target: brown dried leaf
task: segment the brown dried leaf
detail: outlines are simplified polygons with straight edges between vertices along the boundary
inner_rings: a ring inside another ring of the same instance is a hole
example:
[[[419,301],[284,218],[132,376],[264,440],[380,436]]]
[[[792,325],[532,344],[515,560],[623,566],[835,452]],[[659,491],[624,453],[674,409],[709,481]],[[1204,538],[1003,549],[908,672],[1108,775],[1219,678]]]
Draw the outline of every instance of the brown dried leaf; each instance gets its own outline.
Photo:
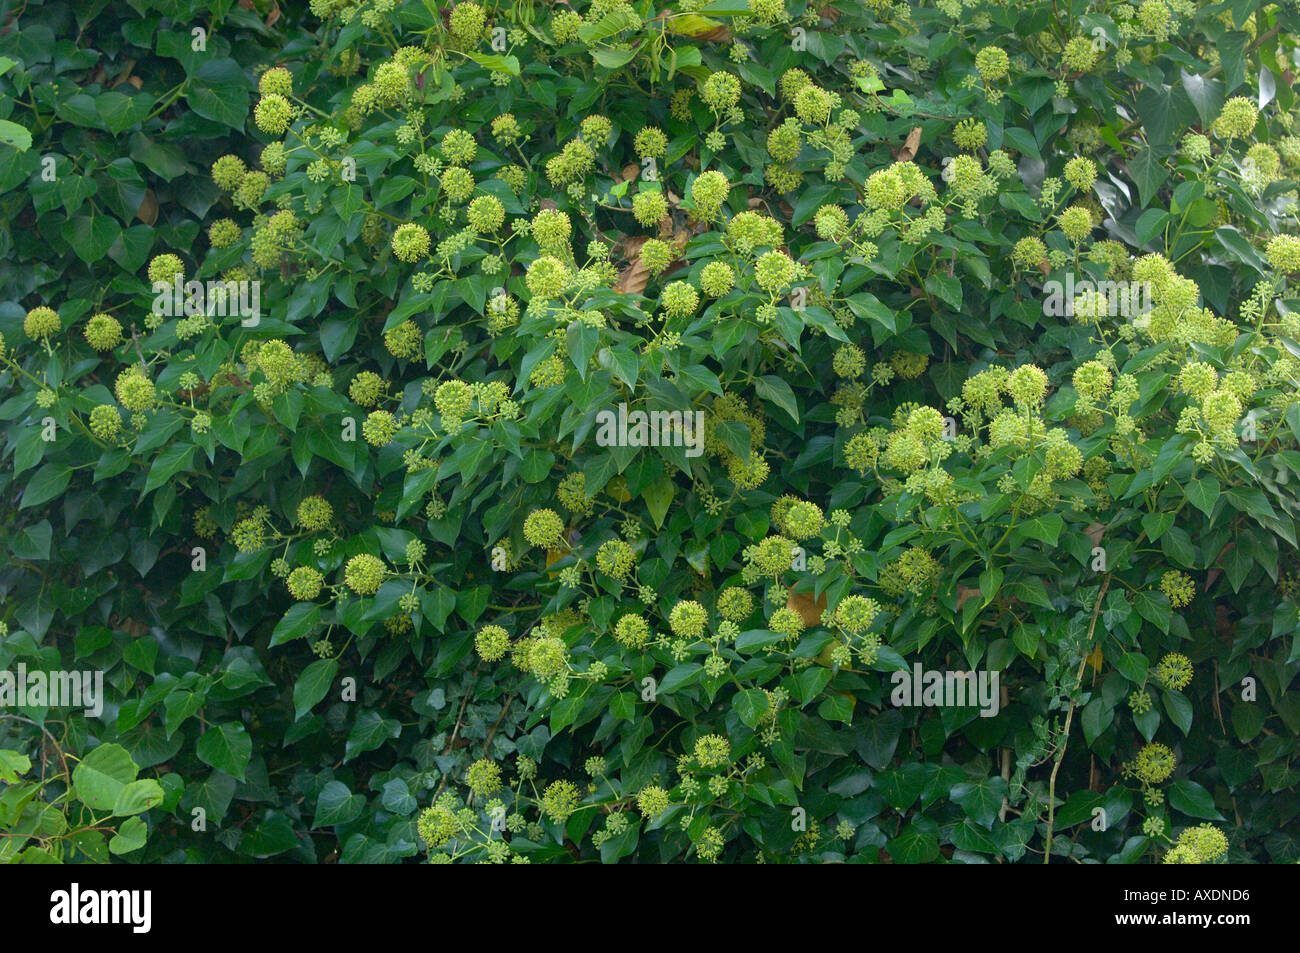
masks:
[[[1104,525],[1099,523],[1095,522],[1087,527],[1084,532],[1092,541],[1094,546],[1100,546],[1104,531]]]
[[[623,168],[621,175],[621,181],[633,182],[638,179],[640,171],[640,166],[635,163],[630,163]]]
[[[975,597],[982,597],[982,591],[978,588],[967,587],[959,584],[957,588],[957,609],[960,611],[965,601],[970,598]]]
[[[922,131],[921,127],[914,127],[909,133],[904,144],[896,156],[897,161],[904,162],[912,160],[915,156],[919,147]]]
[[[158,216],[159,207],[155,194],[152,189],[147,189],[135,215],[144,224],[150,226],[154,225]]]
[[[623,241],[624,256],[629,261],[620,274],[614,286],[614,290],[620,293],[639,294],[646,288],[651,272],[640,262],[640,249],[649,238],[645,236],[630,236]]]
[[[800,615],[806,627],[812,627],[820,624],[822,614],[827,607],[827,599],[824,593],[815,601],[810,594],[794,592],[791,586],[788,597],[786,607],[794,610]]]

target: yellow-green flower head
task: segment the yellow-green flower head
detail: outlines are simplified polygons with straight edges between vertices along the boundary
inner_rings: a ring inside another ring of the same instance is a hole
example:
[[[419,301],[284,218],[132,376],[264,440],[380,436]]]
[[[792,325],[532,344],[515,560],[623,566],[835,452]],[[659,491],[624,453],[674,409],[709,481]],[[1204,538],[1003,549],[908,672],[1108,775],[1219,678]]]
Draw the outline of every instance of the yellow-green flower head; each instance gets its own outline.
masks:
[[[1163,687],[1170,690],[1180,691],[1191,683],[1193,676],[1193,665],[1185,655],[1178,653],[1168,653],[1161,658],[1154,671],[1154,678]]]
[[[329,527],[333,520],[334,513],[331,504],[319,495],[310,495],[302,499],[296,509],[295,520],[296,524],[306,530],[313,532],[323,530]]]
[[[774,576],[790,570],[794,555],[794,543],[786,537],[779,535],[773,535],[765,538],[754,548],[752,562],[763,575]]]
[[[1087,191],[1091,188],[1097,177],[1097,169],[1093,160],[1083,157],[1077,157],[1068,161],[1065,166],[1064,175],[1067,181],[1075,188],[1080,191]]]
[[[466,772],[466,784],[475,795],[482,798],[490,797],[502,788],[501,772],[499,767],[488,759],[480,759],[469,766]]]
[[[581,796],[576,786],[567,780],[560,780],[552,783],[545,789],[541,801],[540,807],[543,813],[554,823],[564,823],[577,809],[581,803]]]
[[[892,595],[898,596],[908,591],[919,597],[928,592],[938,578],[941,568],[938,563],[928,551],[919,547],[908,547],[898,559],[886,566],[885,570],[881,572],[879,579],[881,586]]]
[[[1047,257],[1047,249],[1045,245],[1040,239],[1031,236],[1019,239],[1013,247],[1012,256],[1014,263],[1023,268],[1034,268]]]
[[[683,638],[698,639],[704,634],[707,624],[707,612],[701,604],[692,600],[682,600],[675,605],[669,616],[669,625],[673,633]]]
[[[532,296],[543,301],[558,298],[568,286],[572,278],[571,272],[565,263],[552,256],[541,256],[529,266],[525,276],[525,282]]]
[[[636,564],[636,556],[631,547],[624,541],[620,539],[611,539],[602,544],[599,548],[596,555],[596,565],[600,571],[616,579],[625,580]]]
[[[1212,150],[1211,142],[1207,137],[1199,133],[1187,133],[1181,141],[1181,151],[1183,156],[1194,161],[1203,161],[1210,157]]]
[[[1022,366],[1011,372],[1007,379],[1006,389],[1016,406],[1023,410],[1032,409],[1041,405],[1046,395],[1048,384],[1047,374],[1035,365],[1030,364]]]
[[[628,614],[621,617],[615,625],[613,631],[614,638],[624,647],[635,650],[643,647],[650,638],[651,630],[645,619],[635,614]]]
[[[755,279],[761,288],[770,295],[777,296],[790,287],[793,283],[804,275],[804,269],[782,251],[774,250],[765,253],[758,258],[755,265]]]
[[[584,141],[588,143],[594,148],[598,149],[603,148],[609,144],[613,130],[613,125],[607,117],[600,115],[592,115],[583,119],[580,125],[581,134]]]
[[[386,348],[393,356],[404,359],[412,359],[420,355],[422,348],[423,336],[418,326],[412,321],[406,320],[384,332],[384,343]]]
[[[293,106],[283,95],[273,94],[262,97],[254,109],[254,121],[259,129],[271,135],[281,135],[286,131],[293,117]]]
[[[706,734],[697,739],[694,746],[694,756],[700,767],[707,770],[720,767],[729,763],[731,752],[731,746],[729,740],[721,735],[713,734]]]
[[[1163,0],[1145,0],[1138,9],[1137,14],[1138,19],[1147,32],[1163,37],[1166,33],[1170,17],[1170,10]]]
[[[745,619],[752,613],[754,605],[753,597],[747,590],[732,585],[722,590],[717,598],[716,607],[719,615],[725,620],[733,622],[739,622]]]
[[[231,531],[231,538],[240,552],[254,552],[259,550],[265,545],[265,528],[261,520],[254,518],[246,518],[235,523]]]
[[[362,371],[354,378],[349,387],[349,394],[352,400],[363,407],[373,407],[377,404],[384,389],[384,380],[377,374],[370,371]]]
[[[243,161],[237,156],[228,154],[216,159],[211,168],[211,172],[214,183],[224,191],[232,193],[238,189],[247,173],[247,169]]]
[[[1095,49],[1091,40],[1087,37],[1077,36],[1067,42],[1062,52],[1062,62],[1066,70],[1070,72],[1089,72],[1096,64],[1100,53]]]
[[[395,231],[391,240],[392,251],[399,260],[410,263],[416,262],[428,256],[431,240],[428,231],[422,226],[412,223],[406,223],[399,226]]]
[[[865,354],[858,346],[850,343],[842,345],[836,352],[832,360],[832,369],[837,376],[848,379],[856,378],[864,372],[866,364]]]
[[[531,512],[525,520],[522,534],[531,545],[547,549],[555,548],[560,542],[564,532],[564,523],[560,516],[552,509],[541,509]]]
[[[1272,238],[1267,245],[1265,255],[1270,265],[1280,273],[1287,274],[1300,271],[1300,238],[1288,235],[1280,235]]]
[[[785,7],[784,0],[748,0],[747,7],[753,17],[766,24],[772,25],[789,20]]]
[[[963,154],[955,157],[950,164],[951,186],[955,194],[962,198],[975,198],[981,195],[985,188],[986,178],[980,161],[976,156]]]
[[[417,820],[417,831],[429,849],[433,850],[445,846],[458,832],[459,827],[454,811],[445,804],[438,804],[423,810]]]
[[[820,238],[829,241],[839,242],[847,236],[849,229],[849,220],[846,212],[837,205],[823,205],[816,213],[814,219],[815,230]]]
[[[529,230],[534,239],[543,250],[549,252],[560,252],[567,249],[572,233],[572,222],[567,213],[554,209],[543,209],[536,214],[529,225]]]
[[[1176,766],[1176,759],[1171,749],[1162,743],[1150,743],[1139,750],[1134,765],[1134,771],[1141,780],[1148,784],[1160,784],[1167,780],[1172,774]]]
[[[657,190],[647,190],[643,188],[633,198],[633,211],[635,219],[641,224],[648,227],[657,224],[668,212],[668,204],[662,192]]]
[[[444,170],[440,178],[441,187],[449,200],[455,204],[463,203],[472,195],[475,185],[473,174],[466,168],[459,166],[453,166]]]
[[[1193,579],[1186,574],[1176,570],[1170,570],[1163,574],[1160,584],[1161,591],[1168,597],[1171,604],[1174,608],[1181,608],[1189,604],[1195,596],[1195,585]]]
[[[316,569],[304,566],[295,568],[287,577],[286,585],[291,595],[296,599],[302,601],[308,601],[316,598],[321,591],[324,580],[322,575]]]
[[[261,203],[266,191],[270,185],[270,179],[265,173],[258,171],[250,171],[242,179],[235,195],[236,203],[248,208],[255,208]]]
[[[137,365],[132,365],[119,374],[116,380],[114,390],[119,403],[127,410],[141,412],[152,408],[156,402],[156,391],[154,383],[144,375],[143,370]]]
[[[711,217],[717,213],[726,199],[731,187],[726,177],[719,171],[708,171],[696,178],[691,187],[691,196],[697,211],[707,217]]]
[[[90,413],[89,424],[91,431],[102,440],[112,440],[122,431],[122,423],[120,414],[116,407],[109,405],[97,405]]]
[[[999,81],[1008,74],[1010,65],[1009,57],[1004,50],[996,46],[989,46],[980,50],[976,55],[975,62],[976,69],[985,83]]]
[[[954,141],[960,148],[972,152],[986,144],[988,136],[987,127],[983,121],[973,118],[966,118],[956,124],[953,134]]]
[[[476,43],[482,36],[486,21],[486,14],[483,8],[479,4],[471,2],[463,2],[456,5],[450,14],[449,21],[450,31],[454,37],[464,43]]]
[[[184,279],[184,266],[182,260],[174,254],[165,254],[154,257],[149,263],[147,272],[150,283],[163,282],[170,283],[178,276]]]
[[[470,227],[480,234],[489,234],[498,230],[504,223],[505,213],[504,208],[499,200],[493,196],[484,195],[474,199],[467,208],[467,220]]]
[[[349,559],[345,566],[344,580],[346,585],[356,593],[363,596],[372,595],[378,591],[387,574],[387,567],[381,559],[369,554],[359,554]]]
[[[882,169],[869,176],[865,184],[865,200],[868,207],[873,209],[892,210],[901,208],[908,200],[908,191],[899,173],[893,169]]]
[[[454,129],[445,134],[440,145],[440,151],[447,160],[454,165],[463,166],[473,161],[477,154],[477,144],[472,134],[464,130]]]
[[[513,193],[519,194],[526,184],[527,175],[524,169],[516,165],[509,165],[496,170],[495,177],[506,183]]]
[[[780,607],[773,612],[768,621],[767,628],[771,631],[782,634],[792,639],[798,636],[805,628],[804,620],[798,612],[788,607]]]
[[[1206,395],[1202,400],[1201,413],[1209,429],[1223,442],[1229,442],[1234,436],[1236,426],[1241,417],[1242,411],[1241,401],[1234,393],[1224,390],[1216,390]]]
[[[480,657],[487,661],[496,661],[505,656],[510,644],[509,635],[503,627],[496,625],[486,625],[481,628],[475,638],[475,648]]]
[[[1209,824],[1203,824],[1184,830],[1180,835],[1174,849],[1165,858],[1165,863],[1195,863],[1206,864],[1215,862],[1228,853],[1229,846],[1228,839],[1221,830]],[[1179,859],[1169,860],[1176,850],[1184,853]]]
[[[741,93],[741,83],[737,77],[724,71],[715,71],[709,75],[701,85],[700,94],[702,99],[714,113],[723,113],[738,104]]]
[[[209,241],[213,248],[227,248],[237,243],[241,235],[241,230],[237,223],[231,219],[225,218],[213,223],[208,230]]]
[[[1072,379],[1073,386],[1083,400],[1093,404],[1100,402],[1109,394],[1113,380],[1111,370],[1099,361],[1093,360],[1084,363],[1075,372]]]
[[[684,317],[692,314],[697,310],[699,303],[699,297],[697,291],[686,281],[674,281],[665,286],[661,294],[660,303],[665,312],[672,317]]]
[[[278,385],[282,385],[292,379],[297,368],[297,362],[293,351],[283,340],[273,339],[262,343],[257,354],[256,363],[258,368],[271,383]]]
[[[858,635],[866,631],[880,612],[880,606],[872,599],[858,595],[849,595],[844,598],[835,609],[834,622],[851,635]]]
[[[1250,147],[1243,162],[1243,167],[1248,168],[1253,167],[1252,175],[1261,185],[1272,182],[1277,178],[1281,163],[1281,157],[1273,147],[1266,143],[1256,143]]]
[[[1254,102],[1247,97],[1232,97],[1226,101],[1219,115],[1212,124],[1212,132],[1221,138],[1245,138],[1251,135],[1258,120],[1258,111]]]
[[[797,500],[786,509],[781,526],[795,539],[802,540],[819,535],[825,526],[825,521],[821,508],[809,501]]]
[[[794,106],[796,115],[802,122],[815,125],[825,125],[829,120],[831,112],[837,101],[837,97],[816,85],[809,82],[794,96]]]
[[[551,20],[551,31],[557,43],[564,44],[576,39],[583,22],[581,16],[567,8],[554,13]]]
[[[803,139],[800,125],[797,120],[791,118],[786,120],[769,134],[766,145],[769,155],[779,163],[791,163],[798,157],[803,145]]]
[[[1219,382],[1218,374],[1214,367],[1204,362],[1194,361],[1183,366],[1179,372],[1176,379],[1178,388],[1196,400],[1201,400],[1217,386]]]
[[[648,821],[654,821],[666,811],[670,805],[670,799],[667,791],[659,786],[651,785],[644,788],[637,796],[637,808]]]
[[[929,443],[939,440],[944,433],[945,423],[942,413],[936,409],[928,406],[916,408],[909,413],[905,426],[908,432],[923,442]]]
[[[61,319],[58,313],[53,309],[46,306],[38,306],[28,311],[24,320],[24,332],[31,340],[44,340],[60,332],[62,328]]]
[[[292,95],[293,87],[292,75],[285,67],[274,67],[263,73],[259,80],[259,91],[262,96],[277,95],[287,97]]]
[[[491,130],[493,137],[502,145],[511,145],[518,141],[522,133],[517,121],[512,113],[505,113],[498,116],[492,121]]]
[[[1094,227],[1091,210],[1082,205],[1074,205],[1062,211],[1058,217],[1058,224],[1065,236],[1073,243],[1078,244],[1088,237]]]
[[[664,133],[658,127],[648,126],[640,130],[634,138],[633,147],[637,156],[643,159],[648,158],[662,158],[667,154],[668,140]]]
[[[735,285],[735,273],[727,263],[720,261],[711,261],[703,267],[700,273],[699,283],[702,291],[710,297],[719,298],[724,296],[732,291]]]
[[[365,440],[374,447],[381,447],[391,442],[398,429],[395,418],[389,411],[375,410],[368,415],[362,426],[362,433]]]

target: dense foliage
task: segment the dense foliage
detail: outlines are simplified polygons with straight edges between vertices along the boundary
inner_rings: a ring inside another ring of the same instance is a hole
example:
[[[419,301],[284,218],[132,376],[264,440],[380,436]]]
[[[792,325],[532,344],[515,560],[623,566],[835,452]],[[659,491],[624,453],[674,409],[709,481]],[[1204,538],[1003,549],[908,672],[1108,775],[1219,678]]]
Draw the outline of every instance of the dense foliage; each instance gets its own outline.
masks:
[[[508,3],[312,0],[309,9],[141,0],[119,10],[105,4],[27,3],[0,31],[0,315],[1,669],[104,672],[103,712],[14,704],[0,712],[0,854],[5,860],[306,861],[1138,862],[1297,861],[1300,605],[1300,316],[1295,2],[889,0]],[[899,696],[899,677],[961,670],[997,676],[982,707]]]

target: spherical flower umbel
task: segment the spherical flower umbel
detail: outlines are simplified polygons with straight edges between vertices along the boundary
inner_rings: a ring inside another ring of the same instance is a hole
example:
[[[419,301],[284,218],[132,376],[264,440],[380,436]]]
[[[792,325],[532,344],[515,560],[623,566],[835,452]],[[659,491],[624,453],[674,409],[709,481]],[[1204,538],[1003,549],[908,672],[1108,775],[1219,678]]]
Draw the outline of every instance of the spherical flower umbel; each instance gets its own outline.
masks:
[[[753,597],[747,590],[732,585],[722,590],[717,599],[716,606],[718,613],[723,619],[733,622],[739,622],[745,619],[752,613],[754,605]]]
[[[1153,676],[1160,685],[1169,690],[1180,691],[1191,683],[1193,676],[1193,666],[1188,657],[1180,653],[1168,653],[1161,658],[1154,671]]]
[[[485,758],[472,763],[466,771],[466,784],[476,796],[486,798],[501,790],[502,784],[500,767]]]
[[[1150,743],[1139,750],[1134,763],[1134,771],[1140,780],[1148,784],[1159,784],[1167,780],[1172,774],[1176,766],[1175,756],[1169,747],[1160,743]]]
[[[1219,115],[1212,124],[1212,132],[1221,138],[1245,138],[1251,134],[1258,119],[1258,109],[1251,99],[1239,96],[1230,98],[1225,102]]]
[[[333,509],[330,503],[319,495],[309,495],[301,500],[296,508],[295,523],[304,529],[313,532],[323,530],[329,527],[333,519]]]
[[[1175,608],[1182,608],[1191,602],[1195,594],[1195,585],[1191,577],[1184,573],[1176,570],[1170,570],[1163,574],[1160,584],[1161,591],[1169,598],[1171,605]]]
[[[640,649],[649,640],[651,633],[649,625],[640,615],[628,614],[621,617],[615,625],[613,631],[614,638],[622,645],[630,649]]]
[[[707,612],[700,603],[692,600],[682,600],[675,605],[669,616],[669,625],[673,633],[683,638],[698,639],[703,635],[707,624]]]
[[[668,144],[667,136],[658,128],[651,126],[642,128],[634,137],[633,148],[638,157],[643,159],[650,158],[661,158],[666,155]]]
[[[211,168],[211,172],[214,183],[224,191],[232,193],[238,189],[248,171],[244,162],[237,156],[228,154],[216,159]]]
[[[1047,375],[1039,368],[1033,364],[1021,366],[1011,373],[1007,380],[1007,390],[1016,406],[1022,409],[1032,409],[1041,405],[1045,397],[1048,384]]]
[[[476,42],[481,38],[486,22],[486,14],[483,8],[479,4],[471,2],[461,2],[455,6],[450,15],[449,20],[450,31],[454,37],[463,42],[469,43]]]
[[[360,596],[372,595],[378,591],[387,574],[387,567],[381,559],[369,554],[359,554],[349,559],[345,566],[344,580],[346,585]]]
[[[651,785],[644,788],[637,796],[637,808],[648,821],[654,821],[667,810],[670,805],[670,799],[667,791],[657,785]]]
[[[304,566],[293,569],[286,580],[286,585],[291,595],[296,599],[302,601],[307,601],[317,598],[322,588],[324,580],[320,572],[313,568]]]
[[[1288,235],[1280,235],[1272,238],[1266,247],[1265,256],[1269,264],[1280,273],[1287,274],[1300,271],[1300,238]]]
[[[1074,205],[1062,211],[1058,217],[1058,224],[1064,234],[1072,243],[1077,244],[1083,241],[1091,232],[1093,228],[1093,220],[1091,211],[1083,205]]]
[[[702,268],[699,280],[701,290],[708,296],[716,298],[722,297],[731,292],[735,285],[735,273],[727,263],[720,261],[711,261]]]
[[[401,261],[413,263],[427,257],[430,248],[431,240],[428,231],[420,225],[412,223],[406,223],[399,226],[395,231],[391,240],[391,245],[394,255]]]
[[[730,185],[726,177],[719,171],[708,171],[696,178],[691,187],[691,195],[697,211],[707,217],[711,217],[719,211],[729,192]]]
[[[975,60],[976,69],[986,83],[996,81],[1006,76],[1009,70],[1010,62],[1008,55],[1004,50],[996,46],[989,46],[980,50],[977,54]]]
[[[581,802],[581,796],[576,786],[567,780],[559,780],[550,784],[543,793],[540,806],[543,813],[554,823],[563,823],[576,811]]]
[[[553,509],[541,509],[531,512],[525,520],[522,534],[531,545],[548,549],[553,548],[560,543],[564,530],[563,520]]]
[[[24,333],[32,340],[44,340],[58,333],[62,329],[61,318],[55,310],[46,306],[38,306],[28,311],[23,322]]]
[[[281,135],[286,131],[293,116],[293,106],[283,95],[273,94],[262,97],[256,106],[254,112],[254,122],[260,130],[272,135]]]
[[[711,769],[723,766],[730,761],[731,746],[729,740],[721,735],[713,734],[706,734],[697,739],[694,746],[694,755],[697,762],[703,769]]]
[[[138,365],[133,364],[118,375],[114,387],[115,394],[120,404],[128,410],[139,412],[152,408],[156,401],[156,389],[154,384]]]
[[[117,408],[110,405],[97,405],[91,411],[89,419],[89,425],[92,432],[102,440],[112,440],[121,432],[122,426],[121,416]]]
[[[486,625],[480,629],[475,638],[475,648],[480,657],[487,661],[496,661],[502,658],[509,648],[510,642],[509,635],[503,627],[496,625]]]

